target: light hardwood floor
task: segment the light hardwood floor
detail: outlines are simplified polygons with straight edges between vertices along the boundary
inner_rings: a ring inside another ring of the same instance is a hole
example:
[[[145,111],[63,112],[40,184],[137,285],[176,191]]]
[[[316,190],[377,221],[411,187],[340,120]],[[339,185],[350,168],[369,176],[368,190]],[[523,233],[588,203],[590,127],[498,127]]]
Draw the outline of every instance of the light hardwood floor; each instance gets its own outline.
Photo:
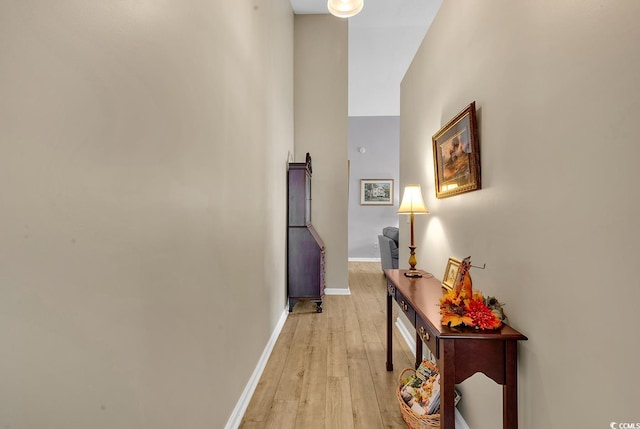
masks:
[[[349,262],[349,276],[350,296],[324,296],[324,313],[315,313],[315,303],[299,302],[287,319],[240,426],[244,429],[267,428],[364,428],[368,429],[387,428],[406,428],[399,411],[395,390],[401,369],[412,366],[414,358],[394,326],[394,372],[387,372],[385,368],[386,354],[386,282],[378,262]]]

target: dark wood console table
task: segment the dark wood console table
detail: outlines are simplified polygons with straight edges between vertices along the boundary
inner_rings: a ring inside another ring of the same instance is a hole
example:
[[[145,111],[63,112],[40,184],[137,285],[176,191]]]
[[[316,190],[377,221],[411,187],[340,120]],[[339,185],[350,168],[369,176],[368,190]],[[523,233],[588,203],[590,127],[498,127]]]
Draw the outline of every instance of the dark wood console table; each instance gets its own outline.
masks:
[[[496,331],[480,331],[465,327],[460,329],[442,326],[439,310],[439,300],[443,293],[441,282],[430,274],[423,271],[423,278],[409,278],[404,275],[405,270],[384,270],[387,277],[387,355],[386,370],[393,371],[392,352],[392,301],[395,300],[416,330],[416,369],[421,362],[423,342],[429,348],[436,360],[440,373],[441,404],[440,409],[441,429],[453,429],[455,425],[454,386],[477,372],[482,372],[497,383],[503,386],[503,429],[518,429],[517,380],[517,341],[528,340],[525,336],[507,325]]]

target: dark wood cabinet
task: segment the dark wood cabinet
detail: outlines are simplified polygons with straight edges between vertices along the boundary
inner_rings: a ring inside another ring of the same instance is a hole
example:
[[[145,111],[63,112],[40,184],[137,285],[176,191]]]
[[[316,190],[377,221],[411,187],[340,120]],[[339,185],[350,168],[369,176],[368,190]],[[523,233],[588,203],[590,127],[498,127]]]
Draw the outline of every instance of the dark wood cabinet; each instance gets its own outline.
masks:
[[[289,163],[288,178],[288,215],[287,248],[287,279],[289,303],[289,311],[293,310],[295,303],[300,300],[309,300],[315,302],[317,312],[322,312],[322,306],[325,286],[324,271],[324,259],[325,247],[323,242],[311,222],[311,182],[312,168],[310,156],[307,152],[305,163]]]

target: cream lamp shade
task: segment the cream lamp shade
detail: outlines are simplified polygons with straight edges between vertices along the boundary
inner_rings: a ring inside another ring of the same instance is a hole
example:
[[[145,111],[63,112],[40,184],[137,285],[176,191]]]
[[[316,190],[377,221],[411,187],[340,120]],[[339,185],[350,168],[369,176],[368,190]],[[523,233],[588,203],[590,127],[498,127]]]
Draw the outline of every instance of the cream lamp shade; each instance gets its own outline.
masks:
[[[398,210],[397,213],[402,214],[428,214],[429,212],[425,205],[422,195],[420,185],[407,185],[405,188],[402,201]]]
[[[342,18],[348,18],[356,15],[362,10],[363,6],[364,0],[328,0],[327,6],[330,13],[335,16]]]

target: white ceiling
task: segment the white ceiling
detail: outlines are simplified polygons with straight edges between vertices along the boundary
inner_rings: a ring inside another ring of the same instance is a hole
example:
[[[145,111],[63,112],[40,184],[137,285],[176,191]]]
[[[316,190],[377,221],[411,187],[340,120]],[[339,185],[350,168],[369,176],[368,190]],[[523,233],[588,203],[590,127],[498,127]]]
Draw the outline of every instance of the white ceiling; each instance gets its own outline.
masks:
[[[398,116],[400,112],[400,83],[443,0],[364,0],[364,9],[357,15],[349,19],[349,116]],[[327,0],[290,0],[295,14],[327,14]]]

